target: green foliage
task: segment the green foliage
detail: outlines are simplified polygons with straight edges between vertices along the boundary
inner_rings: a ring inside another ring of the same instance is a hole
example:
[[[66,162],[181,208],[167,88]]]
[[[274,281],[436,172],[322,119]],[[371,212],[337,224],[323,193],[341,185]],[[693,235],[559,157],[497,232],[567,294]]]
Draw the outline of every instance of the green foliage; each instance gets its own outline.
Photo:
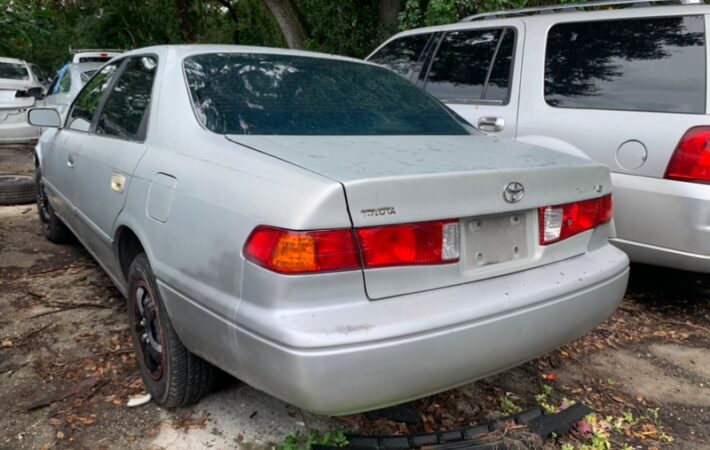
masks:
[[[276,445],[277,450],[310,450],[314,444],[317,445],[333,447],[344,447],[348,445],[348,442],[343,432],[339,430],[334,432],[326,432],[321,434],[313,430],[309,435],[302,434],[298,431],[296,434],[287,436],[282,442]]]
[[[500,400],[500,404],[501,412],[506,416],[518,413],[523,409],[516,404],[511,399],[506,396],[502,396]]]
[[[378,21],[378,0],[299,0],[298,4],[310,31],[311,38],[306,41],[308,49],[321,52],[363,57],[379,44],[381,40],[380,25]]]

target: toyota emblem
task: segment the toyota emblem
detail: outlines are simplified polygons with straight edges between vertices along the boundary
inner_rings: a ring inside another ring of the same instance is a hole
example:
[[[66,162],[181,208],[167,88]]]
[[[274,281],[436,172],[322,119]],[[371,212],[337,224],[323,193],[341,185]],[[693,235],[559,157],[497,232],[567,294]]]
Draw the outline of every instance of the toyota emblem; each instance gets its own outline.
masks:
[[[523,184],[519,182],[515,181],[507,184],[503,191],[503,197],[506,202],[511,203],[517,203],[523,198],[525,194],[525,190]]]

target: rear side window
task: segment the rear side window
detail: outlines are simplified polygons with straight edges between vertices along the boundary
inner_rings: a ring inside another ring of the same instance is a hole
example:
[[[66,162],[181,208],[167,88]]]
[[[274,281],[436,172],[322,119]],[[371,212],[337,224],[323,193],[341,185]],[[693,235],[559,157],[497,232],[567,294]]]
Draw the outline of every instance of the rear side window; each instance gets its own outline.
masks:
[[[81,131],[89,131],[90,125],[104,93],[108,87],[113,76],[118,66],[114,63],[106,66],[94,77],[85,86],[76,99],[69,114],[68,122],[68,128]]]
[[[494,103],[506,103],[509,95],[512,63],[515,40],[515,29],[504,29],[469,30],[450,32],[444,36],[430,67],[425,86],[426,90],[443,101],[457,103],[481,101],[490,101]]]
[[[393,40],[368,59],[369,62],[385,66],[396,73],[408,79],[415,73],[419,72],[421,68],[420,63],[420,58],[425,47],[432,34],[430,33],[406,36]]]
[[[681,17],[632,19],[558,24],[550,29],[547,42],[545,74],[545,98],[547,103],[554,107],[685,113],[705,113],[706,67],[704,21],[702,16]]]
[[[109,94],[98,121],[95,133],[113,136],[128,140],[141,141],[145,139],[148,111],[157,64],[156,58],[149,56],[128,59],[123,71],[118,78]]]

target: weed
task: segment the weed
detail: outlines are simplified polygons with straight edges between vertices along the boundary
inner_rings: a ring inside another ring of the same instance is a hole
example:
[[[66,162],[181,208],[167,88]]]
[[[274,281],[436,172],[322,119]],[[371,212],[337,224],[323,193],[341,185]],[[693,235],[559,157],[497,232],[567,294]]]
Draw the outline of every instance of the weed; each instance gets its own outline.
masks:
[[[313,430],[309,435],[302,434],[298,432],[293,435],[289,435],[280,443],[276,445],[277,450],[310,450],[313,444],[334,447],[344,447],[348,445],[347,439],[342,431],[338,430],[333,432],[328,431],[322,434]]]
[[[500,405],[501,411],[505,416],[510,415],[518,413],[522,411],[522,408],[515,404],[509,397],[503,396],[500,401]]]

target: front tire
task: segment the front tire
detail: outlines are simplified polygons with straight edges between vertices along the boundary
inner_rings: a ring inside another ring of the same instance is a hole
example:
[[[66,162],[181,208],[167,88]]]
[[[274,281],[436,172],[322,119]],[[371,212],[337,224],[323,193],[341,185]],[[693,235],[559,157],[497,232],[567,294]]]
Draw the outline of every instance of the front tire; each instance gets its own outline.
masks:
[[[67,241],[71,233],[67,227],[61,221],[56,215],[46,194],[41,171],[39,167],[35,167],[35,182],[34,180],[36,200],[40,224],[42,232],[46,239],[55,243],[61,243]]]
[[[185,406],[196,403],[210,391],[215,376],[215,367],[187,350],[178,337],[167,314],[150,265],[145,254],[141,253],[133,261],[129,269],[128,282],[129,291],[128,302],[129,322],[134,348],[144,384],[155,402],[166,408]]]

